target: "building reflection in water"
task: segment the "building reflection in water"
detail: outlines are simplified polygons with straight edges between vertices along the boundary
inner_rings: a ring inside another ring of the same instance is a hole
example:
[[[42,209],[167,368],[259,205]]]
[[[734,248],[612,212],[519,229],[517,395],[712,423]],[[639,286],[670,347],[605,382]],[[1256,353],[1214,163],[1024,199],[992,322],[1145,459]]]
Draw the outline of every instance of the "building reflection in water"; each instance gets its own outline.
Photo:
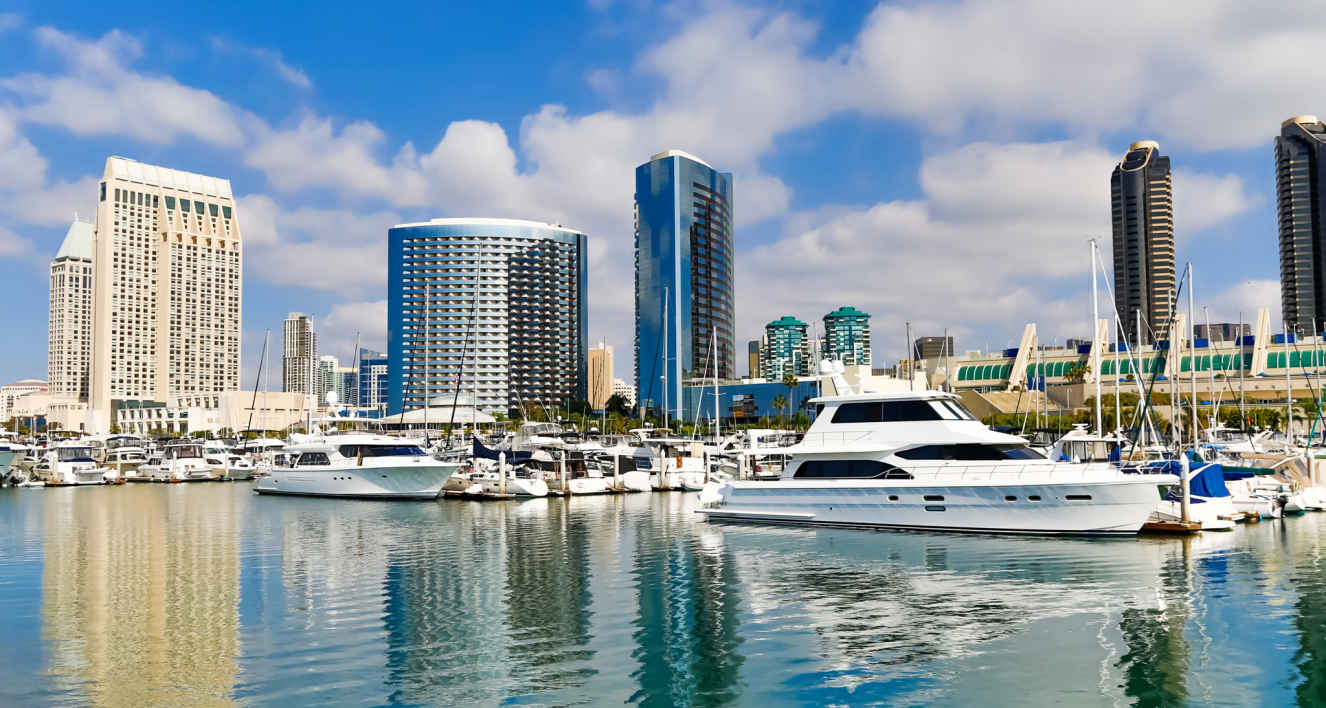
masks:
[[[633,637],[635,646],[632,655],[639,664],[633,674],[638,688],[630,700],[646,706],[711,705],[732,702],[739,694],[740,670],[744,660],[740,650],[740,585],[734,560],[721,544],[716,548],[704,547],[694,535],[695,526],[677,518],[681,494],[654,494],[654,520],[641,515],[636,521],[633,573],[638,601],[638,612]]]
[[[115,706],[224,704],[231,702],[238,671],[238,534],[244,523],[243,504],[225,489],[201,502],[195,489],[130,487],[112,489],[64,489],[43,491],[45,562],[42,581],[44,637],[50,648],[49,674],[81,691],[92,705]],[[181,504],[181,495],[195,495]]]

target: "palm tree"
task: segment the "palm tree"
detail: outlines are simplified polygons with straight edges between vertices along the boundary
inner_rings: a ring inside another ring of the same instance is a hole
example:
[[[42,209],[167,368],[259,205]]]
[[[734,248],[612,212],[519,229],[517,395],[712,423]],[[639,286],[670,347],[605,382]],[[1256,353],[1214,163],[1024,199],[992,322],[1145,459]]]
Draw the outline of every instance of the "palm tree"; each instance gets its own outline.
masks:
[[[788,402],[787,398],[780,394],[772,398],[771,404],[773,408],[780,411],[786,408]]]
[[[783,376],[781,382],[789,391],[788,399],[795,399],[795,390],[798,385],[797,377],[791,372],[786,372]],[[788,405],[788,400],[784,400],[784,405]]]

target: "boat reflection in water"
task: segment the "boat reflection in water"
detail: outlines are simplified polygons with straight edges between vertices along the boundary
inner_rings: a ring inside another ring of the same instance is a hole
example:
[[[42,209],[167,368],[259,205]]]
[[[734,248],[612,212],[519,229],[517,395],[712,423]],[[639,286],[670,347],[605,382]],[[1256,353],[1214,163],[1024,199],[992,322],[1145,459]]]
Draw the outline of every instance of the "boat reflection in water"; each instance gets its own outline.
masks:
[[[1291,704],[1326,700],[1326,516],[1307,516],[1191,539],[1083,540],[869,532],[837,529],[708,524],[694,518],[695,495],[665,494],[404,505],[305,498],[258,499],[240,485],[128,485],[109,489],[0,492],[0,603],[10,628],[0,653],[11,673],[0,686],[0,704],[195,705],[384,704],[601,704],[682,705],[1180,703]]]

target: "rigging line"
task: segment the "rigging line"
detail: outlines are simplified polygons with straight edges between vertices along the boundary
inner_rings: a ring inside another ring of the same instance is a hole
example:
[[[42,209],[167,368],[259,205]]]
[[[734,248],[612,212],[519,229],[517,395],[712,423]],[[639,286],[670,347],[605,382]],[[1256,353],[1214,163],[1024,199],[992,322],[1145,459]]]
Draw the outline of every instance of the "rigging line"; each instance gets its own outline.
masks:
[[[1177,306],[1177,299],[1187,279],[1187,268],[1180,277],[1170,301],[1169,319],[1164,330],[1172,335],[1168,342],[1173,343],[1172,332]],[[1147,389],[1145,398],[1142,403],[1147,410],[1151,409],[1151,397],[1158,374],[1153,370],[1151,380]],[[1158,358],[1162,362],[1159,368],[1164,369],[1169,359],[1168,352],[1173,350],[1173,346],[1168,346]],[[1139,435],[1135,433],[1130,442],[1129,452],[1126,458],[1130,458],[1136,449]]]

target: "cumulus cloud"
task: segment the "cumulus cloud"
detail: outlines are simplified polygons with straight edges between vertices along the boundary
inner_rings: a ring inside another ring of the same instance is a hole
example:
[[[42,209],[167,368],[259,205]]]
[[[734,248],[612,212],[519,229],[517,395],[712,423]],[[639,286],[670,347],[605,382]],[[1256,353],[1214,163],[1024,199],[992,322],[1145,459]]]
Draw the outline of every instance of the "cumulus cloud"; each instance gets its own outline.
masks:
[[[760,325],[786,313],[812,320],[847,302],[875,314],[872,326],[882,353],[902,354],[904,322],[913,322],[913,335],[937,334],[945,329],[980,346],[1005,344],[987,338],[1015,336],[1026,321],[1037,321],[1043,338],[1057,340],[1090,332],[1089,237],[1098,236],[1107,248],[1110,229],[1108,174],[1115,159],[1097,146],[1070,142],[1004,144],[976,143],[927,158],[919,168],[923,199],[885,202],[867,208],[829,211],[810,219],[789,219],[794,226],[782,239],[749,252],[738,261],[739,316],[745,338],[757,338]],[[1211,209],[1228,217],[1246,207],[1248,200],[1241,187],[1211,196],[1230,203],[1211,203]],[[1219,182],[1209,175],[1193,174],[1191,180]]]
[[[317,320],[320,340],[320,350],[324,353],[336,355],[342,359],[342,365],[349,366],[354,353],[356,333],[361,347],[386,352],[387,300],[379,300],[346,302],[332,306],[328,313]]]
[[[1207,297],[1203,294],[1201,275],[1197,273],[1198,287],[1194,292],[1198,306],[1206,305],[1212,323],[1227,322],[1237,323],[1241,320],[1246,324],[1255,325],[1258,312],[1262,308],[1268,309],[1272,331],[1282,331],[1280,285],[1279,280],[1267,279],[1248,279],[1222,290],[1217,290],[1215,295]],[[1203,322],[1202,314],[1198,314],[1198,325]]]
[[[243,195],[236,201],[245,247],[246,270],[275,285],[314,289],[350,295],[384,287],[386,279],[386,231],[401,220],[398,214],[388,211],[362,212],[336,208],[286,207],[267,195]]]
[[[10,230],[0,226],[0,256],[9,257],[23,256],[31,252],[32,248],[31,242],[19,236]]]
[[[60,127],[78,136],[125,135],[149,144],[171,144],[183,138],[193,138],[215,145],[234,147],[244,143],[245,135],[256,123],[258,119],[207,91],[185,86],[172,78],[146,75],[128,68],[143,52],[139,40],[116,29],[93,41],[85,41],[54,28],[42,27],[34,32],[39,45],[63,58],[67,71],[60,75],[28,73],[0,79],[0,86],[20,97],[19,117],[27,121]]]

